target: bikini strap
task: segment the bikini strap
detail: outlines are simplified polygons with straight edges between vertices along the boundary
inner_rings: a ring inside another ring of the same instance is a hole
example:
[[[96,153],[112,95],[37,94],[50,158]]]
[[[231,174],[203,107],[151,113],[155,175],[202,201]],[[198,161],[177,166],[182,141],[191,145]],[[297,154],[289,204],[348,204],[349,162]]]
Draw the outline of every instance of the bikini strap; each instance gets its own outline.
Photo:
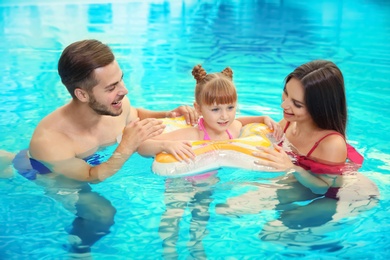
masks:
[[[198,122],[198,126],[200,130],[204,132],[204,138],[202,139],[206,140],[210,140],[210,138],[204,126],[204,119],[202,118],[200,118]],[[233,137],[229,131],[227,129],[226,131],[229,137],[229,139],[233,139]]]
[[[198,125],[199,129],[204,132],[204,136],[203,140],[210,140],[210,138],[204,126],[204,120],[203,118],[199,118]]]
[[[286,131],[290,124],[289,120],[286,124],[284,129],[283,132],[286,133]]]
[[[306,156],[306,157],[310,157],[310,156],[312,153],[318,146],[322,140],[331,135],[338,135],[343,137],[343,138],[345,137],[341,134],[337,132],[333,132],[331,133],[330,133],[324,136],[317,141],[313,146]]]
[[[229,137],[229,139],[233,139],[233,137],[229,131],[227,129],[226,131]]]

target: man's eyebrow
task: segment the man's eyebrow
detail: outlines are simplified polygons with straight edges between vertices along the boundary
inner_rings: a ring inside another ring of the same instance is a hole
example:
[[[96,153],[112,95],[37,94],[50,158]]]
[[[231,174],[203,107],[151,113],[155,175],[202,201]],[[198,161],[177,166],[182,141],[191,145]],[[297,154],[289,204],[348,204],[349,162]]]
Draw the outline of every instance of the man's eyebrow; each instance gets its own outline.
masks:
[[[123,71],[122,74],[122,75],[120,80],[113,83],[105,87],[105,89],[109,88],[116,85],[123,79],[124,75]]]

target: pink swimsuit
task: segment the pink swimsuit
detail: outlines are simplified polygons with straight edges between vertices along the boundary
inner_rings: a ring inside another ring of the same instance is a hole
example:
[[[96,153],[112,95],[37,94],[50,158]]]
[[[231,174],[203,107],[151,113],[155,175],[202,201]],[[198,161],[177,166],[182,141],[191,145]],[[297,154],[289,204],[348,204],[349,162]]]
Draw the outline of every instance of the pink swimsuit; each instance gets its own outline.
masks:
[[[200,130],[204,132],[204,136],[203,140],[211,140],[205,128],[204,123],[204,119],[202,118],[200,118],[198,122],[198,126]],[[226,131],[229,137],[229,139],[233,139],[233,138],[229,131],[227,129]]]
[[[205,179],[218,172],[216,171],[212,171],[206,173],[194,176],[187,177],[186,179],[189,181],[198,181],[204,179]],[[200,130],[204,132],[204,140],[210,140],[210,138],[204,126],[204,119],[202,118],[200,118],[198,122],[198,126]],[[229,139],[233,139],[233,138],[231,134],[227,129],[226,131],[229,137]]]

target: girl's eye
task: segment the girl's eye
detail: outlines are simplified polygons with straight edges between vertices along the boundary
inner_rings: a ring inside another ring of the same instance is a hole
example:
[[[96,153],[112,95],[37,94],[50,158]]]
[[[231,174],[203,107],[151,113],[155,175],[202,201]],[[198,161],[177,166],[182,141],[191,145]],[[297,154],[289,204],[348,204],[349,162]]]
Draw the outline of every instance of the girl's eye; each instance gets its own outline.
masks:
[[[229,106],[228,109],[230,110],[232,110],[236,107],[234,106]]]
[[[213,112],[215,112],[219,111],[219,108],[215,108],[211,109]]]

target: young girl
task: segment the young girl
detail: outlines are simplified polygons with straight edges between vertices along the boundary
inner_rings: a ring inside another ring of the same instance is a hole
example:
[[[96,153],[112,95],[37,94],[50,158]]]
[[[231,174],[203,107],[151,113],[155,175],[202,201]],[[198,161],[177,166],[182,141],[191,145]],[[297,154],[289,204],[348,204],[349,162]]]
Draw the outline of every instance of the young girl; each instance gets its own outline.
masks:
[[[192,74],[196,81],[194,108],[200,116],[197,126],[188,128],[181,129],[160,135],[141,144],[138,149],[138,153],[144,156],[154,156],[161,152],[171,153],[178,161],[194,159],[195,155],[191,148],[190,140],[225,140],[238,138],[243,124],[240,120],[235,119],[237,104],[237,94],[235,86],[232,81],[233,71],[227,67],[222,72],[218,73],[207,74],[200,64],[193,68]],[[278,138],[282,135],[282,131],[277,123],[267,116],[260,116],[256,117],[251,117],[251,120],[245,120],[244,124],[253,123],[263,123],[274,130],[275,137]]]
[[[184,160],[188,162],[195,157],[189,141],[204,140],[226,140],[238,138],[243,124],[235,119],[237,104],[237,92],[232,80],[233,71],[228,67],[221,72],[209,74],[199,65],[193,68],[192,73],[196,81],[194,108],[200,117],[197,126],[177,130],[157,136],[142,143],[138,149],[138,153],[144,156],[154,156],[159,153],[164,152],[172,154],[180,161]],[[189,232],[188,250],[195,259],[207,259],[202,243],[204,237],[208,234],[207,225],[209,217],[209,206],[213,200],[213,187],[219,180],[215,171],[195,176],[182,178],[168,178],[165,183],[166,189],[164,198],[166,207],[165,211],[162,215],[159,229],[159,233],[163,242],[164,258],[174,259],[178,258],[176,248],[179,238],[179,224],[185,212],[190,212],[191,218]],[[245,123],[264,123],[274,130],[275,136],[283,134],[281,128],[267,116],[259,116],[246,121]]]

